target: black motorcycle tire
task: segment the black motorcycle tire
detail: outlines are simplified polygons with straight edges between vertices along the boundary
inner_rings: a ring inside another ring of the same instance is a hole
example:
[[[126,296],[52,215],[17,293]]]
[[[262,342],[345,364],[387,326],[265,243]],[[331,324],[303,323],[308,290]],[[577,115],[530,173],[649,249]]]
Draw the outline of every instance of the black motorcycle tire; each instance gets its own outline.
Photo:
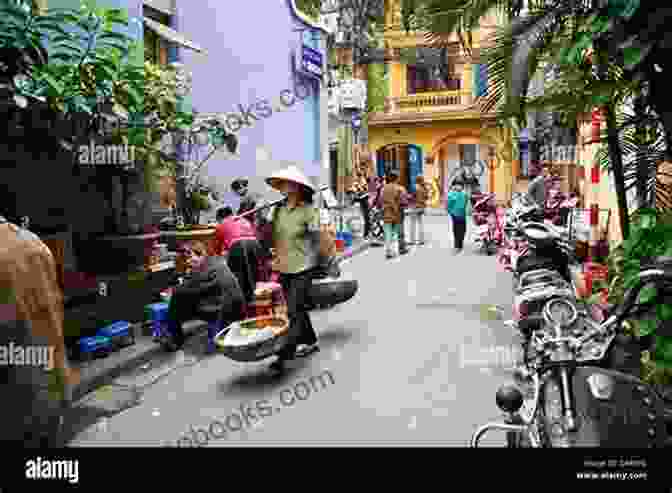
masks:
[[[350,300],[354,297],[358,290],[358,281],[354,280],[340,280],[334,281],[315,283],[310,287],[308,300],[305,308],[310,311],[324,307],[332,307]]]

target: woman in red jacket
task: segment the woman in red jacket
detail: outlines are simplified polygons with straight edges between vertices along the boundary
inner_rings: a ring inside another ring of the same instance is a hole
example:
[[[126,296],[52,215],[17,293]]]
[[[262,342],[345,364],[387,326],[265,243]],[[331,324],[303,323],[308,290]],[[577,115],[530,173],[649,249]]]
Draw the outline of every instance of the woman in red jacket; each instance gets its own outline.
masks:
[[[256,284],[260,280],[260,267],[264,258],[255,228],[247,219],[233,215],[232,209],[228,206],[217,210],[217,219],[219,223],[216,229],[215,238],[215,251],[217,255],[227,254],[227,264],[237,279],[243,292],[247,304],[251,303],[254,299]]]

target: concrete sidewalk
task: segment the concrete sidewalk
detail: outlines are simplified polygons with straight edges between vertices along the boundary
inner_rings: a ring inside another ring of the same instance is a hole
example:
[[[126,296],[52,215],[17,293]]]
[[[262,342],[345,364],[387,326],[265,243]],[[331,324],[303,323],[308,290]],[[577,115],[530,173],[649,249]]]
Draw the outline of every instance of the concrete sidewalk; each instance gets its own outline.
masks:
[[[154,341],[151,335],[151,329],[144,324],[139,323],[134,326],[136,341],[134,345],[121,349],[103,358],[94,359],[89,362],[77,362],[76,365],[80,371],[80,380],[78,385],[73,388],[71,400],[76,401],[98,388],[109,384],[123,374],[134,371],[146,365],[156,359],[164,357],[166,352],[161,345]],[[207,341],[205,333],[208,323],[198,320],[188,322],[184,325],[185,333],[188,337],[185,351],[192,353],[204,353]],[[340,256],[344,258],[350,258],[363,252],[371,246],[370,242],[359,239],[355,239],[353,246],[347,249]]]

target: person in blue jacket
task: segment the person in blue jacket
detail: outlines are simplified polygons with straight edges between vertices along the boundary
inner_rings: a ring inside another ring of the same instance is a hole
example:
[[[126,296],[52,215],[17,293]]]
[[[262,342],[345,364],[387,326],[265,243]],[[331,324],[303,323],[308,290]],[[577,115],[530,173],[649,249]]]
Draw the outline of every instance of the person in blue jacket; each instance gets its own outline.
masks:
[[[470,213],[470,197],[464,190],[464,186],[460,181],[454,184],[452,191],[448,192],[447,201],[447,210],[452,219],[453,227],[455,253],[459,253],[463,250],[463,246],[467,225],[467,218]]]

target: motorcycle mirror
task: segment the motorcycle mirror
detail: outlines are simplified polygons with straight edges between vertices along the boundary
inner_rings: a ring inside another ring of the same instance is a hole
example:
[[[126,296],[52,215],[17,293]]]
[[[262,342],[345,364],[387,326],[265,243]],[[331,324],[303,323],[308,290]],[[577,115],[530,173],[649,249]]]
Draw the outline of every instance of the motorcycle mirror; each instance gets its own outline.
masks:
[[[499,409],[506,413],[512,414],[517,412],[522,408],[524,401],[523,394],[517,386],[508,384],[509,385],[504,385],[499,388],[496,393],[496,403]]]

